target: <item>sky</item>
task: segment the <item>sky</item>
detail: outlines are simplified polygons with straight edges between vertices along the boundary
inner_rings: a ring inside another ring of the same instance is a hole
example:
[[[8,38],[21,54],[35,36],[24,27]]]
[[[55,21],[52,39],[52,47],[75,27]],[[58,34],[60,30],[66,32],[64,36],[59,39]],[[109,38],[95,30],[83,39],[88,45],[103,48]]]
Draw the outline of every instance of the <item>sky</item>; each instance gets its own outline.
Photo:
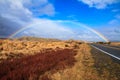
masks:
[[[3,38],[14,38],[18,37],[27,36],[41,37],[48,38],[67,39],[74,39],[86,41],[120,41],[120,0],[0,0],[0,37]]]

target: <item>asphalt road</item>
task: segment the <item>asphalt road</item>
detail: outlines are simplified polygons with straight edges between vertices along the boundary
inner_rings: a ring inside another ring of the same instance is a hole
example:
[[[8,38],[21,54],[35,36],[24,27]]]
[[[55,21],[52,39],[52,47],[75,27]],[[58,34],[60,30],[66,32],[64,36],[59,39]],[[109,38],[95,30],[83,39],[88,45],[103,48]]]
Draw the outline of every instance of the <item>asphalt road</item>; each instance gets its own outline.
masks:
[[[106,45],[96,44],[91,44],[91,46],[105,53],[105,54],[109,54],[108,55],[117,59],[120,60],[120,49],[112,47],[107,45],[106,47]]]

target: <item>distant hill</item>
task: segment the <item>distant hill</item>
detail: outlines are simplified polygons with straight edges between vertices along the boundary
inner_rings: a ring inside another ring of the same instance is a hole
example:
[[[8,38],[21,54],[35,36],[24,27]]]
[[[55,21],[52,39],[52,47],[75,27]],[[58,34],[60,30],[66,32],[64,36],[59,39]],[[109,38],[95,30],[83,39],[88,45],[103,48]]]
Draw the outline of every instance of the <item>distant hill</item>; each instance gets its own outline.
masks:
[[[41,41],[42,42],[47,41],[51,42],[62,41],[58,39],[47,38],[43,38],[33,37],[20,37],[22,38],[17,38],[15,39],[19,40],[23,41],[21,40],[33,41]]]

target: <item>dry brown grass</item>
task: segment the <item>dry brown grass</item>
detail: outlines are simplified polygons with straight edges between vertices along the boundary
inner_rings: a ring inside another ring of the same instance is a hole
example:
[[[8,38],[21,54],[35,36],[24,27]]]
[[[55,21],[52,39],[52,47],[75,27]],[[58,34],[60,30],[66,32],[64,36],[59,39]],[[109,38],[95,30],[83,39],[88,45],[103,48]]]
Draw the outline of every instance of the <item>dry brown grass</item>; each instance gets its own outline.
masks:
[[[111,42],[111,44],[109,45],[116,46],[120,46],[120,42]]]
[[[77,49],[77,55],[75,57],[77,61],[73,67],[71,68],[65,69],[64,71],[60,71],[51,75],[52,79],[53,80],[120,80],[120,66],[119,62],[114,61],[110,56],[106,55],[103,53],[99,51],[98,50],[96,54],[96,50],[90,47],[89,45],[85,44],[81,44],[79,47],[79,49]]]
[[[43,41],[31,40],[33,41],[27,40],[1,40],[0,43],[0,59],[7,58],[11,58],[11,59],[15,57],[21,58],[22,57],[25,55],[33,55],[38,53],[36,52],[40,52],[44,53],[50,50],[55,50],[55,51],[64,49],[68,48],[70,49],[74,49],[75,52],[76,50],[77,55],[74,57],[76,61],[73,67],[68,67],[65,69],[61,69],[56,72],[54,72],[46,71],[43,76],[44,77],[41,77],[42,80],[47,79],[46,76],[51,80],[118,80],[120,79],[119,75],[120,69],[120,64],[118,62],[114,62],[114,60],[112,58],[105,54],[92,48],[87,44],[84,43],[84,44],[78,41]],[[58,56],[56,55],[56,57],[60,57]],[[59,63],[62,64],[64,63]]]
[[[47,53],[37,53],[36,55],[26,56],[22,58],[18,59],[6,60],[1,63],[0,64],[0,80],[50,80],[48,76],[43,74],[47,73],[45,72],[50,72],[52,73],[57,71],[61,69],[63,70],[68,67],[72,67],[73,66],[75,61],[76,61],[74,57],[76,55],[72,49],[62,49],[64,50],[60,50],[54,51],[54,50],[46,52]]]
[[[9,52],[16,53],[23,53],[21,52],[28,53],[32,53],[40,51],[42,49],[49,48],[53,48],[53,49],[57,47],[62,48],[64,48],[65,44],[62,42],[46,42],[32,41],[23,41],[15,40],[11,41],[9,40],[5,40],[3,41],[2,42],[1,49],[1,53],[11,53]]]
[[[94,59],[93,59],[91,54],[90,51],[91,50],[89,46],[87,44],[83,44],[79,46],[80,48],[76,50],[78,51],[76,56],[75,57],[77,61],[73,67],[65,70],[64,71],[60,71],[52,75],[52,80],[100,80],[100,79],[96,70],[96,69],[93,68],[94,64]]]
[[[65,41],[61,41],[49,39],[44,40],[46,39],[30,40],[25,40],[27,39],[20,40],[16,39],[14,40],[0,40],[0,61],[6,59],[17,57],[20,57],[24,55],[33,55],[39,52],[44,52],[47,50],[45,49],[50,50],[63,49],[68,48],[70,49],[77,46],[78,45],[76,45],[73,43],[66,43]]]

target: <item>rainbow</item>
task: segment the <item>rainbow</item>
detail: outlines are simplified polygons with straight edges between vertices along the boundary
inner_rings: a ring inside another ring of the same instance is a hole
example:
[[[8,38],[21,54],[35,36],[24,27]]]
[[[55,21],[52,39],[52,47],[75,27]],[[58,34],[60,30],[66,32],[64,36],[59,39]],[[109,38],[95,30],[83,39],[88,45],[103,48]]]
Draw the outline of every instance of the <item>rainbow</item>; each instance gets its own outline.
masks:
[[[32,23],[28,24],[24,25],[26,26],[22,26],[22,28],[16,31],[9,36],[9,38],[13,38],[13,37],[26,29],[31,27],[37,24],[35,23],[32,24]]]
[[[83,26],[86,28],[96,34],[106,42],[110,42],[105,36],[96,30],[86,26]]]
[[[80,26],[84,27],[85,28],[89,30],[99,36],[101,39],[103,39],[105,42],[109,42],[109,40],[102,34],[96,30],[98,30],[93,29],[85,25],[76,22],[71,22],[75,24],[77,23]],[[36,24],[38,24],[38,23],[34,23],[32,24],[33,23],[25,25],[24,27],[14,32],[13,34],[10,35],[9,38],[12,38],[21,32],[24,31],[24,30],[36,25]],[[68,22],[68,21],[64,21],[64,22]],[[59,21],[58,21],[59,22]],[[70,21],[69,21],[70,22]],[[39,23],[40,24],[40,23]]]

